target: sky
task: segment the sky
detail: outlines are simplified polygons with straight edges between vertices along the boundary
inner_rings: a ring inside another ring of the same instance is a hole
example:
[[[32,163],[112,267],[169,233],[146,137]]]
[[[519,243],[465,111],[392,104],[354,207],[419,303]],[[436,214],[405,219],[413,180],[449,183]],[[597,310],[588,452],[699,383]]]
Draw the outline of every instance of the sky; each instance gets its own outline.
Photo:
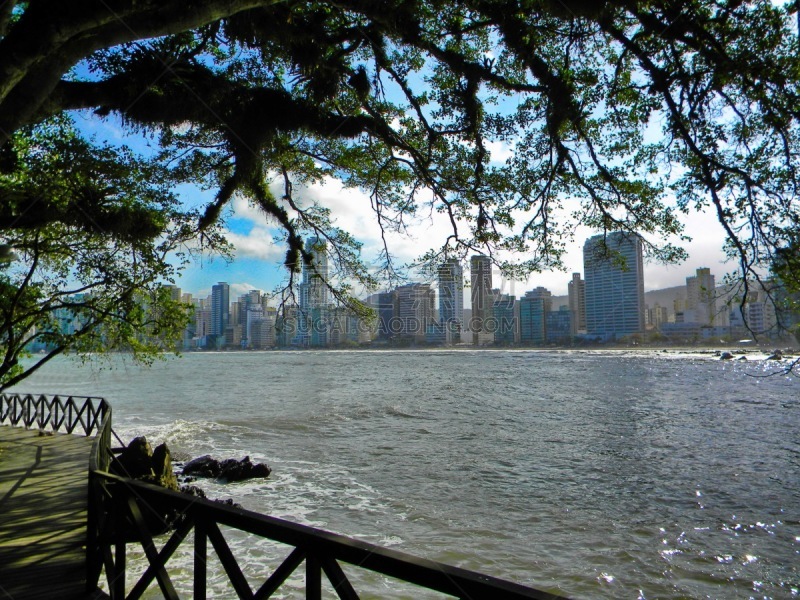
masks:
[[[285,282],[287,274],[282,265],[286,247],[273,239],[278,230],[269,224],[264,215],[237,196],[225,212],[225,233],[234,250],[234,259],[228,262],[220,257],[202,256],[192,261],[175,282],[184,291],[198,298],[210,295],[212,286],[221,280],[230,284],[232,299],[253,289],[271,292]],[[681,285],[699,267],[709,267],[719,281],[736,266],[724,262],[723,246],[724,232],[712,213],[694,213],[683,216],[684,232],[693,240],[682,244],[689,254],[689,260],[677,265],[665,265],[645,259],[644,282],[646,291]],[[367,263],[376,259],[382,247],[379,228],[367,194],[357,189],[346,189],[337,180],[330,179],[305,189],[295,186],[295,195],[307,202],[315,201],[331,209],[335,225],[349,232],[363,243],[362,256]],[[443,215],[421,211],[421,216],[410,224],[408,235],[388,234],[389,245],[397,264],[411,263],[426,251],[442,243],[450,231],[449,224]],[[542,285],[556,295],[566,295],[571,272],[583,272],[582,250],[585,239],[596,233],[588,228],[579,228],[563,259],[568,271],[534,273],[525,281],[504,281],[496,274],[493,285],[505,293],[521,296],[528,290]],[[115,144],[125,144],[144,154],[152,151],[143,138],[127,132],[111,118],[102,120],[90,113],[76,114],[79,128],[87,134]],[[174,190],[186,206],[202,206],[213,198],[213,192],[204,192],[187,185]],[[502,162],[507,158],[510,149],[495,144],[491,149],[493,161]],[[274,193],[279,197],[283,192],[275,181]]]
[[[234,259],[228,262],[219,257],[203,256],[190,263],[175,283],[185,291],[201,298],[209,295],[214,284],[223,281],[231,284],[231,298],[253,289],[269,292],[280,286],[288,276],[282,264],[286,249],[281,243],[272,240],[279,231],[269,224],[261,213],[241,198],[235,198],[225,213],[225,232],[234,249]],[[680,285],[700,267],[709,267],[719,282],[723,275],[734,270],[736,265],[724,262],[723,246],[724,232],[713,214],[695,212],[682,218],[690,242],[680,244],[689,252],[689,259],[681,264],[667,266],[645,259],[644,290],[653,290]],[[295,195],[307,202],[315,201],[331,209],[335,224],[363,242],[362,256],[368,264],[377,257],[382,248],[380,231],[367,194],[355,189],[345,189],[337,181],[330,179],[305,189],[295,186]],[[443,215],[421,211],[421,216],[411,224],[408,236],[389,234],[389,245],[397,264],[411,263],[427,250],[440,246],[450,231],[449,224]],[[540,286],[547,288],[555,295],[566,295],[571,272],[583,272],[582,248],[585,239],[596,233],[588,228],[579,228],[563,260],[567,271],[533,273],[526,281],[503,281],[496,275],[493,284],[505,293],[520,296],[530,289]],[[114,144],[124,144],[145,155],[154,152],[145,138],[127,131],[113,116],[103,119],[88,111],[73,114],[79,128],[86,134]],[[213,198],[213,192],[204,192],[187,185],[175,190],[186,206],[201,206]],[[490,142],[489,147],[493,161],[502,163],[510,156],[511,148],[499,142]],[[276,181],[274,191],[278,198],[283,193]]]
[[[228,212],[225,228],[227,235],[235,250],[235,260],[227,262],[219,258],[197,261],[191,264],[177,283],[184,290],[200,298],[210,294],[211,286],[222,280],[232,285],[231,298],[252,289],[271,291],[282,282],[287,272],[281,266],[286,247],[273,241],[274,230],[260,213],[241,198],[236,198]],[[723,231],[713,215],[701,213],[684,218],[685,231],[693,240],[684,245],[691,257],[682,264],[666,266],[646,260],[644,275],[646,291],[685,284],[686,277],[700,267],[709,267],[719,281],[733,266],[723,263]],[[377,257],[381,247],[380,231],[370,206],[369,197],[359,190],[345,189],[334,179],[298,192],[309,200],[313,199],[332,210],[337,225],[354,235],[364,243],[362,254],[368,261]],[[539,285],[547,288],[555,295],[566,295],[571,272],[583,272],[582,250],[585,239],[597,232],[584,228],[579,230],[564,260],[569,271],[535,273],[526,281],[501,281],[495,276],[494,285],[505,292],[520,296]],[[389,241],[398,263],[410,263],[425,251],[443,241],[448,233],[448,224],[442,216],[435,213],[418,219],[412,225],[408,236],[391,235]],[[181,193],[191,195],[191,189]]]

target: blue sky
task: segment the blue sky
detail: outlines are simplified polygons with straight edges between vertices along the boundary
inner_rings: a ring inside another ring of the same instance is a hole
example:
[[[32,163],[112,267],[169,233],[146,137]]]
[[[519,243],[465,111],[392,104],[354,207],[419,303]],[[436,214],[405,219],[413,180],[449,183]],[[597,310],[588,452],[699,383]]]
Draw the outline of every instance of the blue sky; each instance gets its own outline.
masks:
[[[235,199],[226,222],[226,229],[235,249],[235,258],[231,263],[218,259],[205,259],[192,264],[178,283],[184,290],[200,296],[209,294],[212,285],[219,281],[235,284],[232,296],[250,289],[272,290],[286,275],[281,265],[285,248],[272,240],[275,230],[269,227],[263,216],[241,199]],[[685,284],[685,277],[693,274],[698,267],[709,266],[719,281],[731,265],[722,264],[722,231],[712,215],[696,214],[685,220],[686,231],[694,240],[686,245],[691,259],[680,265],[665,266],[653,263],[645,263],[645,288],[649,290]],[[375,258],[380,250],[379,231],[366,194],[357,190],[343,189],[335,180],[298,192],[332,209],[338,225],[353,234],[364,243],[363,254],[368,260]],[[519,296],[527,290],[542,285],[557,295],[565,295],[571,272],[582,272],[582,249],[584,240],[595,232],[584,228],[578,232],[565,260],[568,272],[549,272],[534,274],[525,282],[495,281],[495,286]],[[391,235],[390,245],[400,263],[412,261],[429,248],[444,240],[449,226],[438,214],[417,219],[410,229],[410,236]]]
[[[176,283],[185,291],[200,297],[210,294],[211,286],[220,281],[225,281],[232,285],[232,298],[251,289],[270,291],[278,287],[287,275],[282,266],[285,246],[272,240],[278,230],[269,224],[260,212],[240,198],[235,198],[225,213],[225,232],[234,249],[234,259],[228,262],[220,257],[202,256],[192,261]],[[649,290],[685,284],[685,278],[699,267],[709,267],[719,280],[734,267],[723,263],[724,257],[722,251],[723,231],[712,214],[696,213],[683,218],[687,234],[694,239],[685,245],[691,258],[681,265],[666,266],[648,262],[645,266],[645,288]],[[306,189],[295,187],[296,196],[306,202],[314,201],[331,209],[337,225],[349,232],[364,243],[363,255],[367,262],[376,258],[381,249],[380,232],[367,195],[359,190],[345,189],[335,180],[329,180]],[[389,235],[390,246],[399,264],[411,262],[429,249],[442,243],[449,231],[449,225],[441,215],[424,213],[412,223],[408,236]],[[582,248],[584,240],[595,232],[580,228],[564,260],[568,272],[545,272],[531,275],[527,281],[494,281],[495,286],[518,296],[537,286],[544,286],[557,295],[565,295],[571,272],[582,272]],[[124,129],[113,117],[102,119],[85,111],[74,115],[79,127],[87,134],[113,144],[125,144],[145,154],[152,151],[148,141],[137,135],[126,134]],[[203,206],[214,194],[186,185],[175,191],[187,206]],[[490,145],[493,160],[503,162],[511,150],[500,143]],[[276,181],[275,193],[280,196],[281,192]]]

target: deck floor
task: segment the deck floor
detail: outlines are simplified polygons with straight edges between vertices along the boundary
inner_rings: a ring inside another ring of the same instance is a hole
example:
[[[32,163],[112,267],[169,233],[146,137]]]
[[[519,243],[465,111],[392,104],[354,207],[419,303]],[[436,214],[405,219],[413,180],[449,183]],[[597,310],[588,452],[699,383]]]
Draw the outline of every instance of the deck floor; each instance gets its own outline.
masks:
[[[91,597],[85,593],[85,554],[89,456],[92,438],[63,434],[45,434],[16,427],[0,426],[0,600],[33,600],[43,598],[83,599]]]

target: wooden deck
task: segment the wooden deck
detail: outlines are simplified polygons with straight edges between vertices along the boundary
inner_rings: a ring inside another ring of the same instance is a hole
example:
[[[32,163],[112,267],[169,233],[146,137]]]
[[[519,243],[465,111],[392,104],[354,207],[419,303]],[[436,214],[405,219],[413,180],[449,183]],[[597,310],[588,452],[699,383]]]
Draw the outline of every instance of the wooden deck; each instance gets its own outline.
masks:
[[[92,438],[58,433],[40,435],[38,431],[0,425],[0,600],[30,600],[50,598],[83,599],[94,597],[85,593],[85,553],[89,455]]]

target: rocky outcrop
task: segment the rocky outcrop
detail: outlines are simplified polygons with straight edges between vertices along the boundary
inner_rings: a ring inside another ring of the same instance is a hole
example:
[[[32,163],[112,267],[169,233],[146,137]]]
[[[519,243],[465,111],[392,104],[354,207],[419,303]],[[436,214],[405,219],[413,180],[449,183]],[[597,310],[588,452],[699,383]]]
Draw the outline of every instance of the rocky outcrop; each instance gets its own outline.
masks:
[[[261,463],[253,463],[248,455],[240,460],[233,459],[217,460],[208,455],[204,455],[187,462],[183,467],[182,472],[183,476],[191,476],[211,478],[224,482],[235,482],[255,478],[267,478],[272,471],[268,465]]]
[[[166,444],[162,444],[153,449],[145,437],[138,437],[133,439],[111,464],[111,472],[121,476],[134,478],[161,486],[175,491],[179,490],[178,481],[173,469],[170,452]]]
[[[145,437],[136,437],[127,445],[111,464],[111,472],[121,476],[139,479],[153,476],[152,461],[152,457],[153,451],[151,446]]]
[[[182,468],[180,483],[173,466],[172,456],[166,444],[161,444],[153,449],[145,437],[136,437],[112,462],[110,472],[120,476],[133,478],[158,485],[171,490],[178,491],[200,498],[206,498],[205,492],[197,486],[190,484],[194,477],[213,478],[222,483],[240,481],[255,478],[267,478],[271,472],[270,466],[262,463],[253,463],[248,455],[240,460],[232,459],[218,460],[206,455],[187,462]],[[149,524],[153,531],[160,531],[166,523],[175,523],[174,515],[161,516]],[[236,507],[240,506],[230,499],[213,501]]]
[[[164,442],[154,449],[152,458],[153,472],[153,482],[168,489],[179,490],[179,486],[176,474],[173,469],[172,458],[169,450]]]

